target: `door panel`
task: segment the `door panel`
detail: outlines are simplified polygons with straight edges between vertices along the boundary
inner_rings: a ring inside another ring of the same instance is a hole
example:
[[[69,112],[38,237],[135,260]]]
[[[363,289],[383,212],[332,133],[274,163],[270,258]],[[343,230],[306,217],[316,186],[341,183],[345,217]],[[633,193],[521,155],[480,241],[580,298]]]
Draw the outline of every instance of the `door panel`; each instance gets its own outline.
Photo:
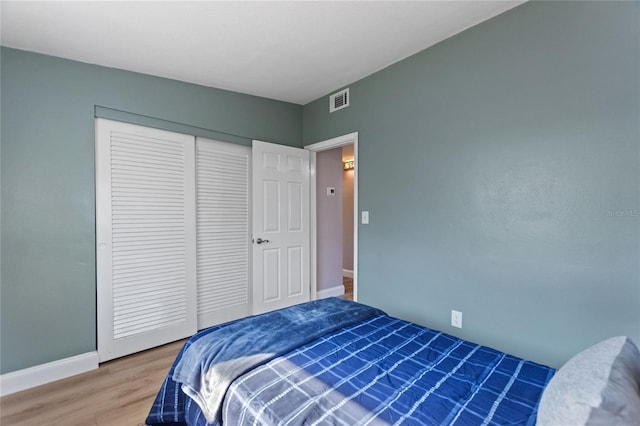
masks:
[[[276,233],[280,232],[280,186],[280,182],[265,180],[262,185],[264,189],[263,198],[263,211],[262,215],[263,219],[263,232],[268,233]]]
[[[309,259],[309,152],[301,149],[257,141],[253,141],[253,239],[254,269],[254,313],[260,313],[308,301],[310,292]]]
[[[288,224],[287,229],[290,232],[302,232],[303,229],[302,224],[304,212],[302,204],[303,190],[302,185],[297,182],[288,182],[288,205],[287,214],[288,212],[287,220]]]
[[[263,256],[264,262],[263,269],[264,279],[263,277],[264,299],[263,297],[264,302],[272,302],[280,300],[280,287],[276,285],[270,285],[270,283],[276,283],[280,281],[281,260],[280,251],[280,249],[263,249]]]
[[[196,138],[196,145],[197,287],[198,330],[249,315],[251,311],[250,270],[250,191],[251,151],[249,147],[201,138]]]
[[[304,284],[304,279],[303,274],[304,266],[303,251],[301,247],[288,247],[288,266],[289,270],[288,277],[288,295],[289,297],[302,295],[304,290],[303,286]]]
[[[98,351],[101,362],[176,340],[193,334],[196,330],[195,300],[196,296],[195,273],[194,153],[194,138],[191,136],[102,119],[96,119],[96,231]]]

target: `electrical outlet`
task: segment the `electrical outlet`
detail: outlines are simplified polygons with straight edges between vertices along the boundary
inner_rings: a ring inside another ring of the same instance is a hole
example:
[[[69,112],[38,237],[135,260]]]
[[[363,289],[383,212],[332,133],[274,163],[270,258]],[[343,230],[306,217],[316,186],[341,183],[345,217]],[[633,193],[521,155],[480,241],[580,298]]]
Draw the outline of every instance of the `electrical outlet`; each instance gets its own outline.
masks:
[[[453,327],[462,328],[462,312],[454,310],[452,310],[451,313],[451,324]]]

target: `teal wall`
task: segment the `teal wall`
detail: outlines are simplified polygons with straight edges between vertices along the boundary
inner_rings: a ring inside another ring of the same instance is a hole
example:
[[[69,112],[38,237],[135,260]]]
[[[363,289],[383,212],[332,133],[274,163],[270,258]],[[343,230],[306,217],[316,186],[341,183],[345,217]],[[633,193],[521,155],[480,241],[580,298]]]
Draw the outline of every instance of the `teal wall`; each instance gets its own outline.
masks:
[[[329,115],[327,96],[303,107],[305,145],[354,131],[359,131],[359,207],[370,212],[370,224],[359,227],[359,297],[362,302],[379,306],[389,313],[556,367],[585,346],[612,335],[628,335],[640,344],[640,14],[639,2],[529,2],[349,86],[352,106]],[[450,327],[450,310],[463,311],[463,329]]]
[[[302,107],[297,105],[36,54],[2,47],[1,54],[1,237],[2,251],[0,297],[1,346],[0,351],[0,374],[96,350],[94,138],[94,114],[109,118],[115,118],[246,144],[253,138],[295,146],[301,146]]]

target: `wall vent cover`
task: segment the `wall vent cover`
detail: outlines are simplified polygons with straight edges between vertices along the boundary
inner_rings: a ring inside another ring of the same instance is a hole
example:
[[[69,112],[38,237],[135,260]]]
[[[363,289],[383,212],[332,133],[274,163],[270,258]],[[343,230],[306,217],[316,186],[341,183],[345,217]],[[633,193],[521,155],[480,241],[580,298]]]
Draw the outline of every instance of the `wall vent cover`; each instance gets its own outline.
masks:
[[[348,107],[350,98],[349,93],[349,87],[343,90],[334,94],[330,95],[330,107],[329,112],[331,113],[338,110]]]

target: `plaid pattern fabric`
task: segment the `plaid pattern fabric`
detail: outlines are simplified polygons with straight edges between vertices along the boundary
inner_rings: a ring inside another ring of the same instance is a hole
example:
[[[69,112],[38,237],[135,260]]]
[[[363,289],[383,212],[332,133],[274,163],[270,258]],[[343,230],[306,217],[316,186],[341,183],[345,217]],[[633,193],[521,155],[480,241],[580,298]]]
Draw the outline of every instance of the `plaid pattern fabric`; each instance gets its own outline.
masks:
[[[544,388],[554,373],[553,369],[408,322],[383,315],[337,330],[254,369],[235,380],[226,395],[221,415],[225,425],[474,425],[534,425],[539,401]],[[178,384],[172,381],[170,371],[147,420],[147,424],[208,425],[197,405],[182,393]]]
[[[537,407],[542,391],[554,372],[551,368],[536,364],[411,323],[386,316],[379,316],[321,338],[255,369],[236,380],[229,391],[222,411],[226,424],[287,425],[493,425],[535,425]]]

